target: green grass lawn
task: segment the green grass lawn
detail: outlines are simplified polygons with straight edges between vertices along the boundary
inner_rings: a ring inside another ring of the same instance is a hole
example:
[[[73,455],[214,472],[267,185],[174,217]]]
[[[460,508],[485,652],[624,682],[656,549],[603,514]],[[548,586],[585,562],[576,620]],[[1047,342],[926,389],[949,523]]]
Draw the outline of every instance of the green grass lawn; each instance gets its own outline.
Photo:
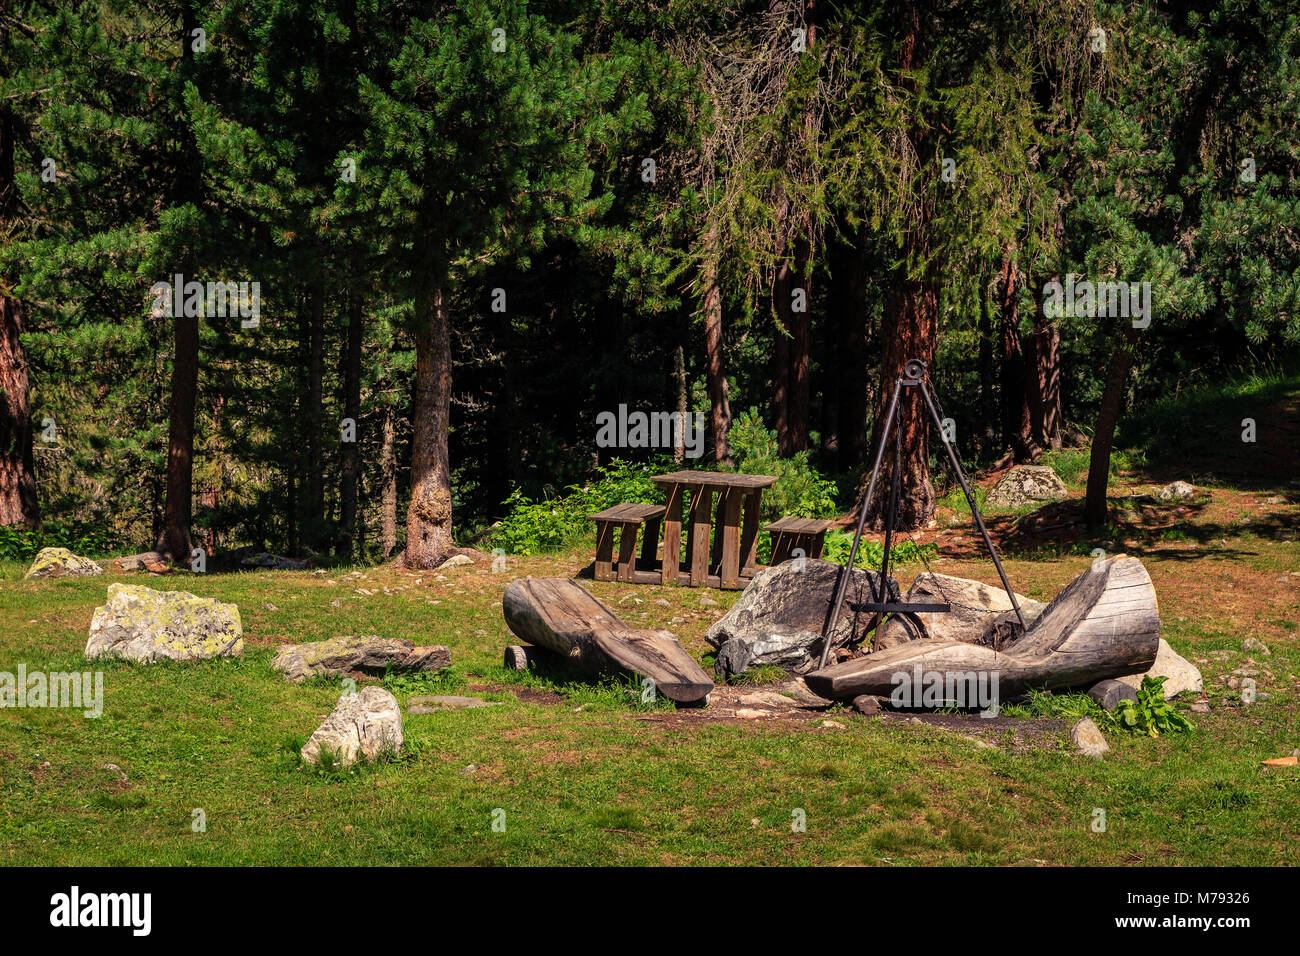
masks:
[[[287,572],[151,577],[134,574],[24,583],[21,564],[0,565],[0,669],[80,670],[90,617],[112,579],[180,589],[239,603],[246,633],[245,658],[184,665],[103,664],[106,708],[98,720],[64,710],[0,710],[0,847],[11,864],[664,864],[691,863],[836,864],[1295,864],[1300,858],[1300,770],[1260,765],[1299,746],[1300,580],[1297,542],[1258,538],[1246,530],[1202,555],[1191,541],[1141,551],[1160,595],[1164,634],[1183,655],[1200,660],[1215,713],[1196,718],[1193,734],[1153,740],[1108,734],[1113,751],[1099,762],[1072,754],[1067,723],[1046,723],[1033,746],[1017,746],[1010,731],[988,739],[895,716],[868,719],[839,709],[823,720],[737,721],[643,707],[616,686],[563,685],[504,671],[499,656],[510,638],[498,607],[503,587],[515,575],[573,575],[585,555],[513,560],[506,574],[473,567],[424,574],[364,568],[365,578]],[[504,702],[498,707],[406,717],[407,750],[401,759],[344,773],[323,774],[301,767],[296,752],[341,693],[338,680],[291,686],[268,666],[277,644],[361,632],[447,644],[455,662],[451,675],[389,680],[400,701],[419,693],[464,691]],[[698,590],[584,582],[630,621],[671,628],[702,659],[708,650],[701,634],[737,595],[707,591],[721,606],[701,605]],[[1044,561],[1010,556],[1007,569],[1019,591],[1050,597],[1091,559],[1068,554]],[[1240,640],[1253,634],[1272,646],[1259,687],[1270,699],[1246,706],[1218,678],[1244,663]],[[990,566],[975,557],[934,561],[936,570],[990,579]],[[1094,807],[1106,810],[1106,832],[1093,832]],[[202,810],[207,830],[194,832],[195,810]],[[504,810],[504,831],[491,824]]]

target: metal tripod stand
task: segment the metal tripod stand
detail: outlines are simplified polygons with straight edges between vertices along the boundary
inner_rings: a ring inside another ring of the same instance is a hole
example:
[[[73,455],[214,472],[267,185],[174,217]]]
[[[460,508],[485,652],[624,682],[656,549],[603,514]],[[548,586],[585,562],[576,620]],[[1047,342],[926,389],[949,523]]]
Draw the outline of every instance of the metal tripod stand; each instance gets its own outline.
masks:
[[[830,636],[834,633],[864,529],[868,510],[874,496],[885,451],[892,432],[894,439],[894,451],[889,505],[884,514],[885,533],[884,550],[880,574],[882,595],[877,596],[874,582],[869,579],[872,601],[857,608],[880,615],[887,613],[948,612],[952,609],[948,603],[918,604],[888,600],[888,576],[892,538],[901,483],[902,443],[900,396],[905,388],[915,389],[923,397],[971,510],[974,521],[991,556],[1023,632],[1025,623],[1015,596],[977,506],[976,500],[955,448],[946,435],[938,409],[925,380],[927,368],[924,362],[914,359],[907,362],[893,389],[867,490],[860,506],[858,522],[847,564],[840,573],[830,615],[822,635],[823,643],[818,669],[824,668],[831,648]]]

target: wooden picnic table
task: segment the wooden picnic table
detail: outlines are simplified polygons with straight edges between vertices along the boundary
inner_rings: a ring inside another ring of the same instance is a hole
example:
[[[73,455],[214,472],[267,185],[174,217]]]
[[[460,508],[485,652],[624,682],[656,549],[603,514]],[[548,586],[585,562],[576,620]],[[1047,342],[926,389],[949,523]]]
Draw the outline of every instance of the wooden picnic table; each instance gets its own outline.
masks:
[[[777,477],[723,472],[684,470],[651,477],[653,481],[664,487],[666,495],[661,582],[738,589],[754,575],[762,491],[776,482]],[[689,569],[680,571],[681,532],[683,523],[683,497],[689,493],[690,501],[687,516]],[[715,494],[717,498],[716,521],[713,509]],[[711,536],[715,524],[718,532]]]

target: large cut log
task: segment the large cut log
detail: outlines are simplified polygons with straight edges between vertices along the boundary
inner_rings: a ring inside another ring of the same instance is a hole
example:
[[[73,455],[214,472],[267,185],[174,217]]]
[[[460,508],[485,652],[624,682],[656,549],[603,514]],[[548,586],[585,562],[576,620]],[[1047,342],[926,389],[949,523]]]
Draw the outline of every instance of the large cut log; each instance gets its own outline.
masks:
[[[1145,568],[1137,559],[1121,556],[1094,564],[1090,570],[1078,576],[1048,605],[1023,636],[999,650],[958,641],[916,640],[808,674],[805,679],[810,689],[826,699],[850,700],[861,694],[889,697],[894,689],[922,674],[967,675],[973,672],[997,677],[999,698],[1010,699],[1031,688],[1087,688],[1102,680],[1146,671],[1154,662],[1159,641],[1159,621],[1156,594]]]
[[[620,620],[609,608],[572,580],[560,578],[527,578],[510,582],[503,598],[503,612],[509,628],[520,638],[563,656],[582,671],[597,676],[631,674],[652,680],[657,692],[680,704],[702,701],[715,686],[709,676],[668,630],[635,628]]]

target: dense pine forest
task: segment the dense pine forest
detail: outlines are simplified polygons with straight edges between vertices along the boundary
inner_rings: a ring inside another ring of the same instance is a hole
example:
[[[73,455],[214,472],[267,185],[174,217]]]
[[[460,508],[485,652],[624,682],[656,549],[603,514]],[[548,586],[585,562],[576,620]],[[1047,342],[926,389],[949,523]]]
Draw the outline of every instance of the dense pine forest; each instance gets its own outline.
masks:
[[[900,0],[876,4],[802,0],[456,0],[11,0],[0,11],[0,525],[8,558],[54,543],[100,552],[155,549],[177,561],[249,546],[297,556],[435,567],[458,547],[528,549],[514,516],[539,513],[592,480],[633,483],[666,461],[784,475],[787,513],[839,514],[854,506],[894,380],[908,359],[924,360],[967,464],[984,469],[1075,447],[1088,456],[1087,518],[1103,524],[1113,448],[1164,399],[1242,378],[1293,371],[1300,342],[1300,11],[1282,0],[1105,3],[1086,0]],[[901,521],[924,527],[949,481],[924,407],[905,407]],[[700,415],[701,447],[613,447],[597,441],[598,417],[621,408]]]

